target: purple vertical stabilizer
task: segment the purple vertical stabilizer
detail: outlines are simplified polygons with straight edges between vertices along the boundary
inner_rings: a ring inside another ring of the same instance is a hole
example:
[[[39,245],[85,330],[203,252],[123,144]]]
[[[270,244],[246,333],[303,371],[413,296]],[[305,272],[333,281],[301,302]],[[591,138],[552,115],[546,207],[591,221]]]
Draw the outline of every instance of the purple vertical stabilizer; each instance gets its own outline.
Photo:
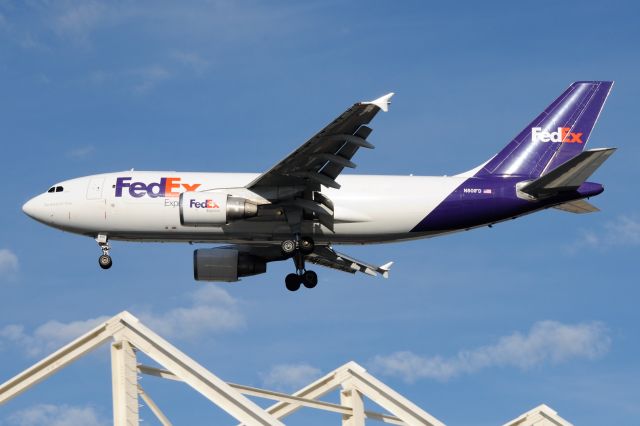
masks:
[[[541,176],[582,152],[613,84],[611,81],[582,81],[574,83],[525,128],[501,151],[476,174],[477,177],[498,176],[519,176],[529,178]]]

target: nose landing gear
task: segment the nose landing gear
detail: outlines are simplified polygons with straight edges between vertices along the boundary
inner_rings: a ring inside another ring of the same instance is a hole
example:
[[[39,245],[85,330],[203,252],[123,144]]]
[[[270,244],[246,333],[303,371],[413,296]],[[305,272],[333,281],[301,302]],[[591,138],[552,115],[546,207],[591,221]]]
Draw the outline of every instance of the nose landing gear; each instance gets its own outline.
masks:
[[[96,243],[97,242],[102,251],[102,255],[98,258],[99,266],[103,269],[109,269],[112,265],[112,259],[110,255],[110,248],[107,236],[103,234],[99,234],[96,239]]]
[[[112,265],[112,260],[110,256],[108,255],[101,255],[99,258],[99,264],[101,268],[105,269],[109,269]]]

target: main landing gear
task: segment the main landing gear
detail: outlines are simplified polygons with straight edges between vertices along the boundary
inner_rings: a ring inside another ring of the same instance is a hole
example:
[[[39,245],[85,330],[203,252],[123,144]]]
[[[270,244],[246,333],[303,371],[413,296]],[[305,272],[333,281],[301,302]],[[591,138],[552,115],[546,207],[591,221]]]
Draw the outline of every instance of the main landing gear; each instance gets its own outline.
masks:
[[[110,247],[108,241],[108,239],[106,235],[101,234],[97,236],[96,240],[98,244],[102,251],[102,255],[99,258],[99,266],[103,269],[109,269],[112,265],[112,259],[110,255]]]
[[[296,273],[291,273],[286,276],[285,280],[285,284],[286,288],[290,291],[296,291],[300,288],[301,284],[310,289],[313,288],[317,285],[318,281],[317,275],[314,271],[308,270],[303,271],[299,271]]]
[[[285,286],[290,291],[297,291],[302,285],[310,289],[316,287],[318,280],[317,274],[314,271],[306,270],[304,256],[313,252],[315,246],[313,240],[308,237],[301,237],[297,234],[293,240],[286,240],[282,242],[281,246],[283,253],[287,254],[292,256],[296,269],[296,273],[288,274],[285,279]]]

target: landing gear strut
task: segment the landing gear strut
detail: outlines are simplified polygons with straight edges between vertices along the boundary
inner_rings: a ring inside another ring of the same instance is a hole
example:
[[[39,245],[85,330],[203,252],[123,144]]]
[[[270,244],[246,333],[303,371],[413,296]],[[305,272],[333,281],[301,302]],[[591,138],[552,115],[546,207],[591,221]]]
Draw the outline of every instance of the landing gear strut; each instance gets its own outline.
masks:
[[[294,240],[287,240],[283,241],[281,246],[282,250],[285,254],[291,254],[296,268],[296,273],[288,274],[285,279],[285,286],[290,291],[297,291],[302,285],[310,289],[315,287],[319,281],[316,272],[310,270],[306,270],[304,256],[313,252],[315,246],[313,240],[308,237],[301,237],[296,233]]]
[[[97,242],[102,251],[102,255],[99,258],[99,266],[103,269],[109,269],[112,265],[112,260],[110,254],[110,248],[107,236],[103,234],[99,234],[96,239]]]

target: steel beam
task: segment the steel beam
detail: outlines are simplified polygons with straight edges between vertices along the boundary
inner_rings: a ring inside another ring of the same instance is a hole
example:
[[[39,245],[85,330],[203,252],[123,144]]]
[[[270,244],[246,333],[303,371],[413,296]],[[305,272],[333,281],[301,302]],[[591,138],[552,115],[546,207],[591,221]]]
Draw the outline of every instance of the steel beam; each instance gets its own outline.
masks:
[[[113,416],[114,426],[138,426],[139,422],[138,403],[138,391],[136,359],[136,355],[134,349],[128,341],[124,340],[113,343],[111,347],[112,389],[113,407]]]
[[[343,387],[340,394],[341,402],[342,405],[350,407],[352,411],[351,415],[343,415],[342,426],[365,426],[365,417],[364,402],[362,394],[348,381]]]
[[[284,426],[281,422],[230,386],[142,324],[134,317],[128,313],[122,320],[125,326],[122,332],[122,338],[128,340],[138,349],[179,378],[236,419],[249,425]]]
[[[117,319],[120,316],[116,316],[83,335],[22,372],[11,379],[0,385],[0,405],[5,403],[73,362],[112,338],[113,334],[123,328]]]
[[[358,368],[347,367],[352,378],[353,387],[369,398],[374,402],[407,424],[412,425],[437,426],[444,426],[444,424],[392,389],[368,373],[362,367]]]
[[[172,424],[169,420],[156,404],[140,385],[138,385],[138,391],[139,395],[144,401],[152,412],[160,422],[164,426],[172,426]]]

